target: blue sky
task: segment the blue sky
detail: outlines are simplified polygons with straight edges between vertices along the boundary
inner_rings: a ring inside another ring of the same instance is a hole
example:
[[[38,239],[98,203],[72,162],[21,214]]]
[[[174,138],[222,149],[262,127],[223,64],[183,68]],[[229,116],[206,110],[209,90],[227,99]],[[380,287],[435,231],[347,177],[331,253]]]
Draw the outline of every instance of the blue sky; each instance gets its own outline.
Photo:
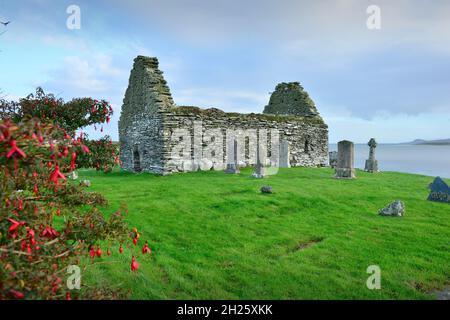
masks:
[[[310,94],[330,128],[330,142],[348,139],[358,142],[367,142],[372,136],[383,142],[401,142],[418,138],[429,139],[450,138],[450,1],[400,0],[395,1],[331,0],[304,1],[296,0],[227,0],[161,0],[149,1],[127,0],[70,1],[60,0],[0,0],[0,21],[12,20],[7,27],[0,26],[0,48],[0,88],[7,97],[13,99],[27,95],[39,86],[66,99],[85,96],[108,99],[114,107],[115,115],[111,124],[105,127],[106,132],[117,140],[117,122],[134,57],[140,54],[158,57],[176,103],[180,105],[214,106],[226,111],[261,112],[276,84],[283,81],[300,81]],[[70,30],[66,28],[67,8],[72,3],[81,8],[81,30]],[[381,30],[369,30],[366,25],[368,5],[378,5],[381,10]],[[92,137],[101,135],[88,128]]]

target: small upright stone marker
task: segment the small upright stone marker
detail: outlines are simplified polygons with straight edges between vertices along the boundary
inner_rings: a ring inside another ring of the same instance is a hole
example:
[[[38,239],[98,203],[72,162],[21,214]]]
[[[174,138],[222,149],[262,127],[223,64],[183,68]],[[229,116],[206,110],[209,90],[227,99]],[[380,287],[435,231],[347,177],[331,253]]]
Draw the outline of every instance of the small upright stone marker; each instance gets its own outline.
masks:
[[[330,167],[335,169],[337,166],[338,152],[336,151],[333,151],[329,152],[329,163]]]
[[[234,140],[230,142],[229,149],[229,154],[227,166],[225,172],[225,173],[232,174],[236,174],[240,173],[240,171],[238,165],[238,160],[237,156],[238,152],[238,144],[236,139],[234,139]]]
[[[379,171],[378,168],[378,162],[375,158],[375,150],[377,146],[377,143],[373,137],[368,143],[369,148],[370,146],[369,158],[365,163],[365,171],[373,173]]]
[[[450,203],[450,188],[440,177],[436,177],[434,181],[429,185],[430,191],[428,198],[429,201],[442,202]]]
[[[257,147],[256,162],[255,169],[254,173],[252,175],[253,177],[258,178],[264,178],[265,174],[265,169],[262,163],[261,162],[261,152],[260,147],[258,142]]]
[[[335,178],[340,179],[352,179],[356,178],[354,166],[354,144],[350,141],[345,140],[338,143],[338,158]]]
[[[279,161],[279,167],[282,168],[290,168],[290,152],[289,141],[285,140],[282,140],[280,144]]]

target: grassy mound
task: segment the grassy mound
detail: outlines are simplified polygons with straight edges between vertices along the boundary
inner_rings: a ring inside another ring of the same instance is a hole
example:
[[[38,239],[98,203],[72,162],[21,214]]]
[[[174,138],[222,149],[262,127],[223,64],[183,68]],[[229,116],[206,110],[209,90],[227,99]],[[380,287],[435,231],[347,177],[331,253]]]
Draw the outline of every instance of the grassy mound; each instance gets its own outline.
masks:
[[[92,191],[99,191],[108,198],[111,206],[104,211],[113,211],[123,202],[127,203],[130,212],[127,218],[131,227],[137,227],[143,235],[141,240],[148,239],[153,252],[151,257],[138,257],[141,267],[135,275],[129,270],[130,256],[129,251],[120,256],[116,247],[112,247],[113,255],[104,259],[105,263],[88,269],[85,279],[100,285],[132,289],[132,298],[137,299],[409,299],[433,298],[427,292],[449,285],[450,255],[450,204],[426,202],[430,177],[389,172],[370,174],[358,171],[358,179],[350,181],[335,180],[331,169],[292,168],[280,170],[279,174],[260,180],[250,177],[251,169],[244,169],[240,175],[227,175],[222,172],[202,172],[163,176],[117,172],[106,175],[92,171],[80,171],[80,178],[92,180]],[[402,218],[381,217],[376,212],[395,199],[402,199],[406,205],[406,215]],[[366,268],[371,265],[378,265],[381,269],[381,290],[368,290]],[[273,186],[274,194],[261,194],[258,189],[265,184]]]

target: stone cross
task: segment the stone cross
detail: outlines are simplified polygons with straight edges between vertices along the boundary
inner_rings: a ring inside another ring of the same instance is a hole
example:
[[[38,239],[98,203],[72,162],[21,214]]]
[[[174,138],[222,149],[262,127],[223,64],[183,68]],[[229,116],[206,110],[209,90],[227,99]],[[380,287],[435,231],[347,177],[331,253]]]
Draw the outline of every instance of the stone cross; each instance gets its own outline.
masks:
[[[282,140],[280,144],[279,159],[279,167],[282,168],[290,168],[290,152],[289,141],[285,140]]]
[[[356,178],[354,166],[354,146],[353,142],[344,140],[338,143],[338,157],[335,178],[340,179],[352,179]]]
[[[256,161],[255,170],[252,176],[256,178],[264,178],[265,174],[265,170],[264,166],[261,162],[261,151],[259,143],[257,144],[256,157]]]
[[[234,139],[230,141],[229,145],[227,166],[225,172],[225,173],[232,174],[236,174],[240,173],[239,167],[238,164],[238,156],[237,158],[238,152],[238,143],[236,139]]]
[[[373,173],[379,171],[378,168],[378,162],[375,158],[375,148],[377,147],[377,143],[373,137],[368,143],[369,148],[370,146],[369,158],[365,163],[365,171]]]

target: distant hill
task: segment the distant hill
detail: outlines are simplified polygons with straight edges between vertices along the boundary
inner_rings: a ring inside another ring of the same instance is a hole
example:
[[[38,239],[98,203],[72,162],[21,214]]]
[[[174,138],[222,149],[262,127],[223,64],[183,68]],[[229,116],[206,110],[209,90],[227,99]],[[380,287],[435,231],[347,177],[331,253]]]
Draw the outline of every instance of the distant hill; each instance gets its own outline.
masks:
[[[433,140],[429,140],[417,139],[413,141],[405,144],[420,145],[450,145],[450,139]]]

